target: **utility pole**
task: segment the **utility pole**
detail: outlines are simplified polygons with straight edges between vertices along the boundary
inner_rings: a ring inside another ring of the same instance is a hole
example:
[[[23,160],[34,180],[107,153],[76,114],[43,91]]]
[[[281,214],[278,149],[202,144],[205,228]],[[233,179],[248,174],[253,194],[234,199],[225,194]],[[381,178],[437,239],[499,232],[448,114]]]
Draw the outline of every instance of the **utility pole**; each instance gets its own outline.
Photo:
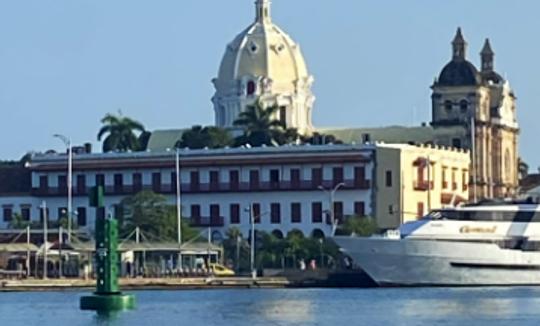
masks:
[[[318,185],[318,189],[328,194],[329,196],[329,209],[331,225],[331,236],[334,236],[337,226],[337,221],[335,220],[334,207],[334,202],[335,194],[339,188],[345,186],[345,183],[342,182],[334,186],[334,188],[330,190],[326,189],[323,185]]]
[[[55,134],[54,137],[60,139],[64,143],[67,148],[68,158],[67,193],[67,207],[68,229],[68,235],[67,240],[69,244],[71,242],[72,224],[72,175],[73,155],[72,148],[71,139],[63,135]]]
[[[255,217],[253,213],[253,204],[251,203],[249,208],[249,212],[251,227],[251,237],[250,256],[250,260],[251,264],[250,264],[252,276],[253,279],[256,279],[257,274],[255,268]]]

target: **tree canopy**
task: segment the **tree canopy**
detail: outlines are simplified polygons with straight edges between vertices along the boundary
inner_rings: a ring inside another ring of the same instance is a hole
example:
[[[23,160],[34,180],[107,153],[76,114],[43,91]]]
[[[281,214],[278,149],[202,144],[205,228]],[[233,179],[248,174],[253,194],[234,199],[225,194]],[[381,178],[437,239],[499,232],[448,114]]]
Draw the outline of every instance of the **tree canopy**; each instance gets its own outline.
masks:
[[[254,105],[248,106],[245,111],[241,112],[238,118],[234,121],[234,125],[241,128],[244,134],[236,138],[236,143],[238,146],[246,144],[256,147],[264,145],[270,146],[275,145],[279,145],[279,140],[283,137],[284,127],[284,123],[274,118],[278,111],[278,106],[263,107],[260,101],[257,101]]]
[[[132,196],[127,197],[120,202],[122,215],[118,217],[120,224],[120,230],[121,234],[126,235],[131,232],[137,227],[144,233],[152,237],[158,241],[172,241],[177,239],[177,223],[176,208],[168,204],[166,196],[150,191],[142,191]],[[182,238],[183,242],[188,241],[198,235],[197,231],[192,229],[182,220]]]
[[[233,145],[233,138],[227,129],[211,126],[207,126],[203,127],[199,125],[195,125],[189,130],[183,133],[181,139],[177,142],[176,147],[181,148],[198,149],[209,148],[211,149],[222,148]]]

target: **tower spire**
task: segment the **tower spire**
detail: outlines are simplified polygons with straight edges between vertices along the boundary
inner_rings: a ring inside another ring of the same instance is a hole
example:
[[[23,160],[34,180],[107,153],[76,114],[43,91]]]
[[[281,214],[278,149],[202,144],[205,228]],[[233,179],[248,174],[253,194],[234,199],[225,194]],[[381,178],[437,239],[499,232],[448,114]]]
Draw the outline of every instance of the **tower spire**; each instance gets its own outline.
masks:
[[[466,56],[467,43],[464,38],[460,27],[458,27],[456,34],[453,41],[452,40],[453,54],[453,60],[465,60]]]
[[[271,17],[270,13],[271,5],[271,1],[269,0],[256,0],[255,4],[256,6],[256,21],[260,23],[267,23],[271,22]]]
[[[489,39],[490,38],[486,38],[482,51],[480,53],[481,57],[481,61],[482,71],[492,71],[494,68],[494,53],[491,47],[491,45]]]

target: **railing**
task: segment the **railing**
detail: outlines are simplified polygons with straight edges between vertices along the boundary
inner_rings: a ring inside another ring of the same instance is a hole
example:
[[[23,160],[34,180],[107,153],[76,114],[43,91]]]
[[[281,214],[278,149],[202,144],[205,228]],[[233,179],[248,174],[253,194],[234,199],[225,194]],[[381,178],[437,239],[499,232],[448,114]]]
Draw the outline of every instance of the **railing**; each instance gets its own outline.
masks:
[[[333,180],[325,180],[320,183],[314,182],[310,180],[304,181],[283,181],[275,182],[265,181],[254,184],[249,182],[229,183],[202,183],[196,184],[186,183],[182,183],[181,188],[181,192],[186,194],[193,193],[247,192],[254,191],[312,191],[319,190],[319,186],[329,189],[336,185]],[[132,195],[144,190],[152,191],[165,194],[172,194],[176,193],[176,186],[172,184],[150,185],[108,185],[104,187],[105,195]],[[344,180],[341,190],[370,190],[372,185],[370,180]],[[36,196],[67,196],[67,189],[56,187],[49,187],[47,188],[32,188],[32,194]],[[87,196],[89,187],[82,189],[73,187],[73,196]]]
[[[223,227],[224,225],[224,217],[218,216],[220,217],[191,217],[190,225],[193,227]]]

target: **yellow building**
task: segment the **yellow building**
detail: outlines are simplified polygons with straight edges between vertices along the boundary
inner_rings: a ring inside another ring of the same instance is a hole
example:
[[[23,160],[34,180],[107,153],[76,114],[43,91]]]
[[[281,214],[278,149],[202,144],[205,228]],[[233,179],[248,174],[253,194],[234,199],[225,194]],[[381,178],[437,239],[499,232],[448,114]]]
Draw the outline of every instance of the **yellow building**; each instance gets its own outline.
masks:
[[[469,196],[469,181],[470,153],[466,150],[425,145],[420,146],[404,144],[377,144],[375,154],[375,175],[376,179],[375,198],[375,215],[377,223],[382,229],[394,228],[405,222],[418,219],[433,209],[454,205],[467,200]]]

